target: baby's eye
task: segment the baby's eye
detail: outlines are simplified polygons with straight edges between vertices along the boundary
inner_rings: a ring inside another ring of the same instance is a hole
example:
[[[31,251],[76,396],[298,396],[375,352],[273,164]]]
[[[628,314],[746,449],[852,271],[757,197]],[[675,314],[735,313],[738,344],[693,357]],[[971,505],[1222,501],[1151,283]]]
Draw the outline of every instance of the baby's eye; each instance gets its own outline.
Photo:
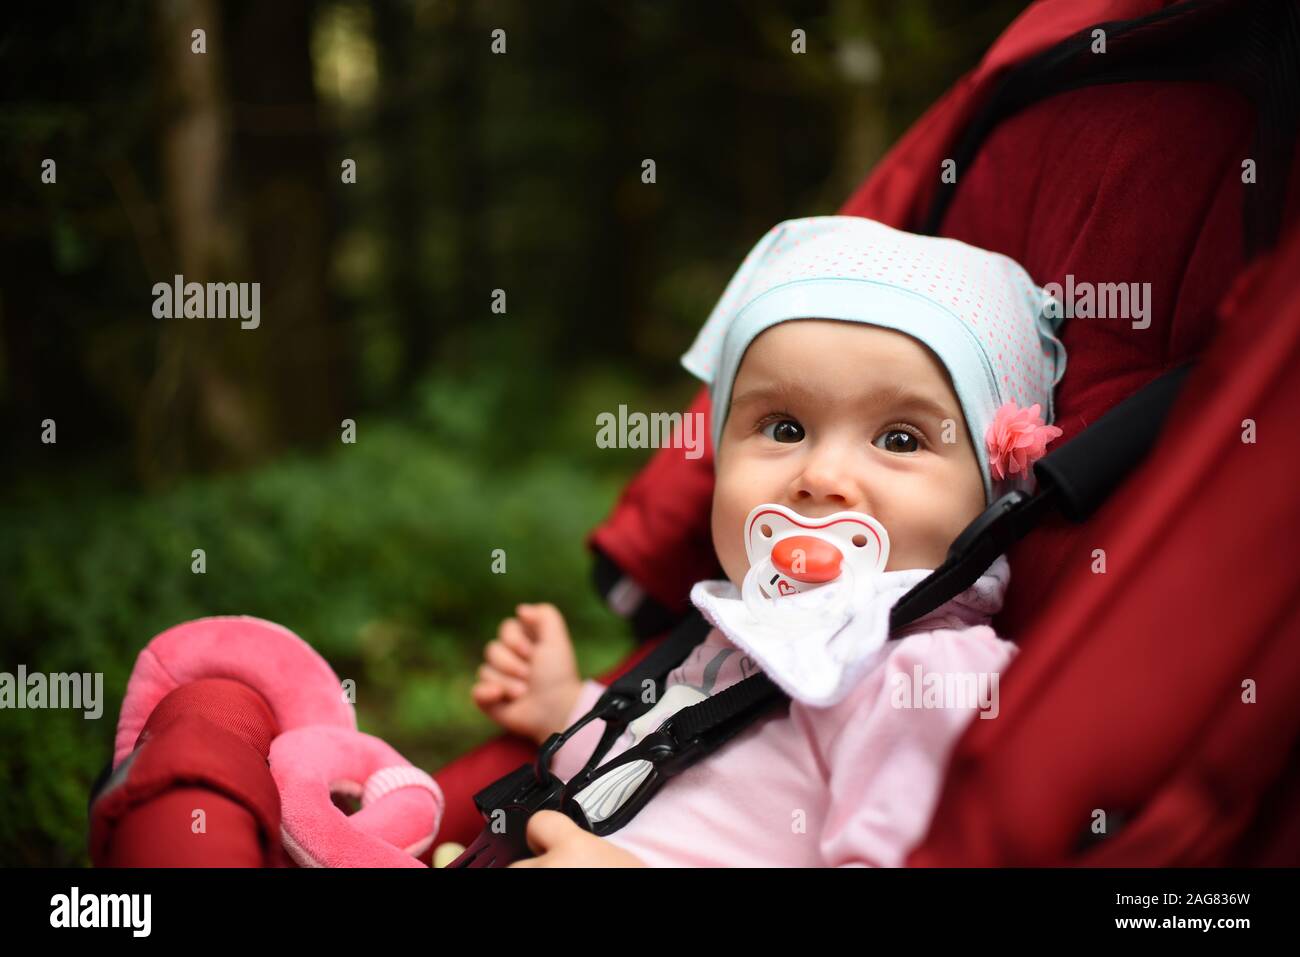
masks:
[[[888,428],[872,444],[886,451],[898,454],[910,454],[921,450],[922,445],[919,435],[909,429],[895,428]]]
[[[803,428],[796,420],[789,418],[778,418],[762,426],[761,433],[778,442],[785,443],[796,443],[802,440],[805,434]]]

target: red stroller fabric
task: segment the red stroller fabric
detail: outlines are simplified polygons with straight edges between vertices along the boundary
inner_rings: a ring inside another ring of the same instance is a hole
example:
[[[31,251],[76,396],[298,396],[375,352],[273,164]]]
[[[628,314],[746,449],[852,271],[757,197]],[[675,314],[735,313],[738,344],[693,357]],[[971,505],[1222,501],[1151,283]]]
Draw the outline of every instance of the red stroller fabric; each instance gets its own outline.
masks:
[[[266,761],[270,745],[278,730],[272,712],[260,695],[241,681],[210,677],[185,684],[170,692],[153,710],[130,757],[111,776],[91,807],[89,849],[95,866],[279,867],[285,860],[280,844],[280,801]],[[195,812],[202,811],[201,827]]]

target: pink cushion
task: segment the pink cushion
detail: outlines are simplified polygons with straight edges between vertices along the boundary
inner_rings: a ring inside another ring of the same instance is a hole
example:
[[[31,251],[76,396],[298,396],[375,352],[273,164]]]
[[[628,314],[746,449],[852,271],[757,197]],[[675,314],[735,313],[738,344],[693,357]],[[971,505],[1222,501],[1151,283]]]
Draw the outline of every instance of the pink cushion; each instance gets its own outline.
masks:
[[[139,655],[128,683],[117,726],[113,762],[115,769],[133,750],[151,712],[173,689],[203,678],[230,678],[248,685],[266,700],[281,731],[319,724],[355,730],[355,710],[344,698],[338,678],[322,657],[303,640],[284,627],[261,619],[245,616],[203,618],[177,625],[156,636]]]
[[[344,728],[316,725],[283,733],[271,744],[270,769],[280,794],[282,838],[285,849],[301,867],[420,867],[417,857],[429,848],[440,823],[445,800],[437,784],[379,738]],[[332,802],[332,792],[361,798],[361,809],[349,816]]]

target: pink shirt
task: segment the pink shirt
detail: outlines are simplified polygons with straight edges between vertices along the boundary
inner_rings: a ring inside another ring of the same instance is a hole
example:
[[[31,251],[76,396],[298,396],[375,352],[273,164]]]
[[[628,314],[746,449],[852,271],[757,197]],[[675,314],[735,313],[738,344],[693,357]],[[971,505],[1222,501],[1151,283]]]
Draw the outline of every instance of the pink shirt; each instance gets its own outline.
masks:
[[[888,643],[876,653],[880,660],[838,705],[816,709],[794,701],[760,719],[728,743],[666,784],[627,825],[606,838],[652,866],[898,866],[925,834],[936,803],[950,752],[969,722],[996,716],[998,679],[1018,650],[975,617],[955,615],[952,604],[912,626],[910,636]],[[753,661],[715,629],[668,678],[668,687],[684,682],[711,696],[757,670]],[[552,769],[566,782],[585,762],[605,726],[595,720],[558,751]],[[566,726],[586,714],[605,687],[587,680]],[[629,731],[611,749],[606,760],[631,746]]]

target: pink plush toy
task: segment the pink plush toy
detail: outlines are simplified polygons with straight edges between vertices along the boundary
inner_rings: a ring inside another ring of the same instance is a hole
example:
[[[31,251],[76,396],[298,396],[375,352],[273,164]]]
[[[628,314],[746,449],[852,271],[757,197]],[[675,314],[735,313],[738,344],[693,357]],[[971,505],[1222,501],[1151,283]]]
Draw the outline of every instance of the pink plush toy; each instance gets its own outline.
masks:
[[[244,616],[206,618],[177,625],[154,638],[140,654],[131,675],[118,721],[114,758],[115,769],[134,751],[149,716],[161,700],[178,687],[201,678],[229,678],[245,683],[265,698],[281,730],[271,745],[269,763],[280,796],[283,846],[300,866],[340,867],[423,866],[416,858],[429,847],[441,821],[445,800],[436,782],[380,739],[357,732],[354,707],[346,700],[337,676],[323,658],[294,633],[274,623]],[[349,817],[332,802],[333,793],[360,798],[362,809]]]

